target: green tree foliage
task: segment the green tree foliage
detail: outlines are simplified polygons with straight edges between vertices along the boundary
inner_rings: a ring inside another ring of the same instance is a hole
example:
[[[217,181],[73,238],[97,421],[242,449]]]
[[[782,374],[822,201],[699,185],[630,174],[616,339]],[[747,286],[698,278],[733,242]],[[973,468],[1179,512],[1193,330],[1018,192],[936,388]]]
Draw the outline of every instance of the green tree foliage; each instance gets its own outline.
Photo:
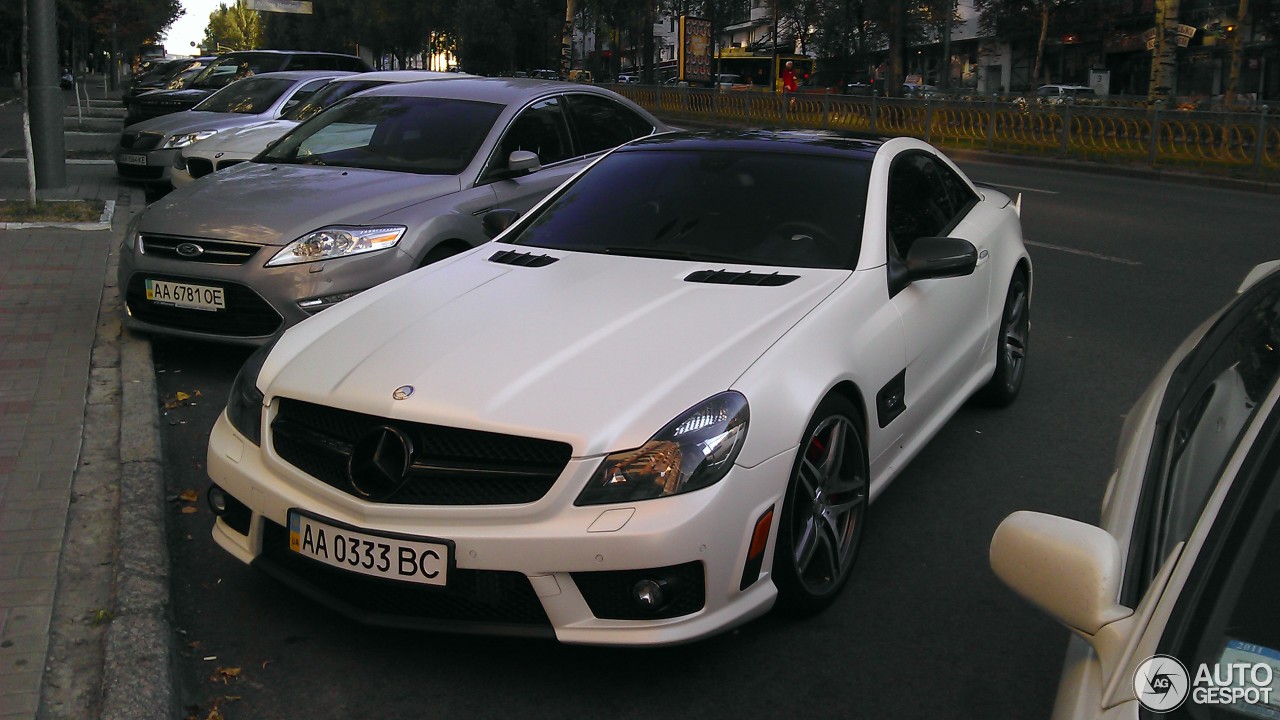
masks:
[[[259,12],[247,8],[241,0],[236,0],[235,4],[229,7],[224,3],[220,3],[217,9],[210,13],[202,46],[206,51],[247,50],[263,47],[265,21]]]
[[[446,15],[452,19],[452,25],[441,29],[457,41],[456,53],[465,71],[483,74],[495,74],[517,70],[558,67],[562,23],[565,12],[565,0],[454,0],[451,12]]]

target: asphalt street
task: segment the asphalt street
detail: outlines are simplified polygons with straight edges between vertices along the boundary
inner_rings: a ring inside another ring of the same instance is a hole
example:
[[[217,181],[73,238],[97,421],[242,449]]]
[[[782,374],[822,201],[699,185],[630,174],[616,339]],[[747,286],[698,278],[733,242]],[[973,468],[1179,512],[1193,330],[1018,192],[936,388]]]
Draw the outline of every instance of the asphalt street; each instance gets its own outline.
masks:
[[[224,718],[634,718],[670,717],[957,718],[1047,717],[1068,633],[1023,603],[994,579],[986,560],[991,533],[1002,518],[1016,509],[1042,510],[1090,521],[1097,516],[1124,414],[1177,344],[1208,315],[1227,301],[1249,268],[1276,255],[1280,208],[1271,195],[1059,170],[964,162],[973,179],[1022,196],[1024,232],[1035,264],[1032,337],[1026,385],[1016,405],[1001,411],[965,407],[870,508],[867,536],[853,581],[837,604],[818,618],[800,622],[768,617],[711,640],[675,648],[632,650],[560,646],[553,643],[420,634],[360,627],[307,601],[218,550],[208,534],[212,518],[203,502],[205,440],[246,350],[157,340],[154,347],[168,488],[175,620],[180,635],[180,695],[200,719],[216,706]]]

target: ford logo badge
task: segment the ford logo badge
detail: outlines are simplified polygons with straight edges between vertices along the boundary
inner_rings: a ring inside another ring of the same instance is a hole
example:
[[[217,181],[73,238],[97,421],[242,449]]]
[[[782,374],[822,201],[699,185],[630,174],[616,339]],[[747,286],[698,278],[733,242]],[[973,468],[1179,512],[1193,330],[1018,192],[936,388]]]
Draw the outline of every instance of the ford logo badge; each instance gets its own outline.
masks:
[[[414,387],[410,385],[405,385],[395,389],[392,394],[393,400],[404,400],[410,397],[414,392]]]
[[[204,254],[204,249],[195,243],[185,242],[180,244],[176,248],[177,255],[187,258],[194,258]]]

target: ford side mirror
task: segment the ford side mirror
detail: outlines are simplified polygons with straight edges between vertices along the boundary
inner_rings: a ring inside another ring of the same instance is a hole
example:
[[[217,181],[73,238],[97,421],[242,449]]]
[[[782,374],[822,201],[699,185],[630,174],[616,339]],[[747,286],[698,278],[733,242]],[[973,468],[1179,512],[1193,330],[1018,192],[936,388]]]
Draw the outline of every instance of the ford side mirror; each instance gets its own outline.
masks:
[[[537,172],[541,168],[539,156],[535,153],[529,151],[517,150],[511,153],[508,158],[508,170],[509,176],[517,176]]]

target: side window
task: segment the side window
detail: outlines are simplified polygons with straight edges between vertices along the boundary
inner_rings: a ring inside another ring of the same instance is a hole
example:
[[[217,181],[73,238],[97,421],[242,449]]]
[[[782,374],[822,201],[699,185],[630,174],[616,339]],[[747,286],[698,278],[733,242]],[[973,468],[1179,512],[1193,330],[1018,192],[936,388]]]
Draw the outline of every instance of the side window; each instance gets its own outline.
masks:
[[[571,157],[571,147],[567,128],[559,99],[551,98],[534,104],[524,110],[508,128],[499,144],[497,152],[491,162],[491,170],[505,168],[509,154],[520,149],[538,154],[541,164],[548,165]]]
[[[307,55],[293,55],[286,62],[286,68],[289,70],[312,70],[325,69],[319,61],[319,56]]]
[[[323,78],[308,82],[297,89],[291,97],[287,99],[284,107],[286,110],[302,102],[304,102],[329,82],[329,79]]]
[[[1172,548],[1189,537],[1222,470],[1257,407],[1280,373],[1280,283],[1272,282],[1266,287],[1255,287],[1221,319],[1176,372],[1162,404],[1141,497],[1122,599],[1132,602],[1139,600]]]
[[[958,211],[953,205],[936,160],[926,153],[905,153],[895,160],[890,170],[887,215],[890,240],[899,257],[905,258],[913,242],[918,238],[938,236],[951,225]]]
[[[608,98],[586,94],[575,94],[567,97],[568,110],[579,145],[579,156],[605,151],[636,138],[651,134],[654,128],[648,121],[630,109]]]
[[[978,196],[953,170],[944,163],[935,161],[942,184],[949,199],[950,205],[954,212],[952,220],[955,221],[961,217],[979,201]]]

